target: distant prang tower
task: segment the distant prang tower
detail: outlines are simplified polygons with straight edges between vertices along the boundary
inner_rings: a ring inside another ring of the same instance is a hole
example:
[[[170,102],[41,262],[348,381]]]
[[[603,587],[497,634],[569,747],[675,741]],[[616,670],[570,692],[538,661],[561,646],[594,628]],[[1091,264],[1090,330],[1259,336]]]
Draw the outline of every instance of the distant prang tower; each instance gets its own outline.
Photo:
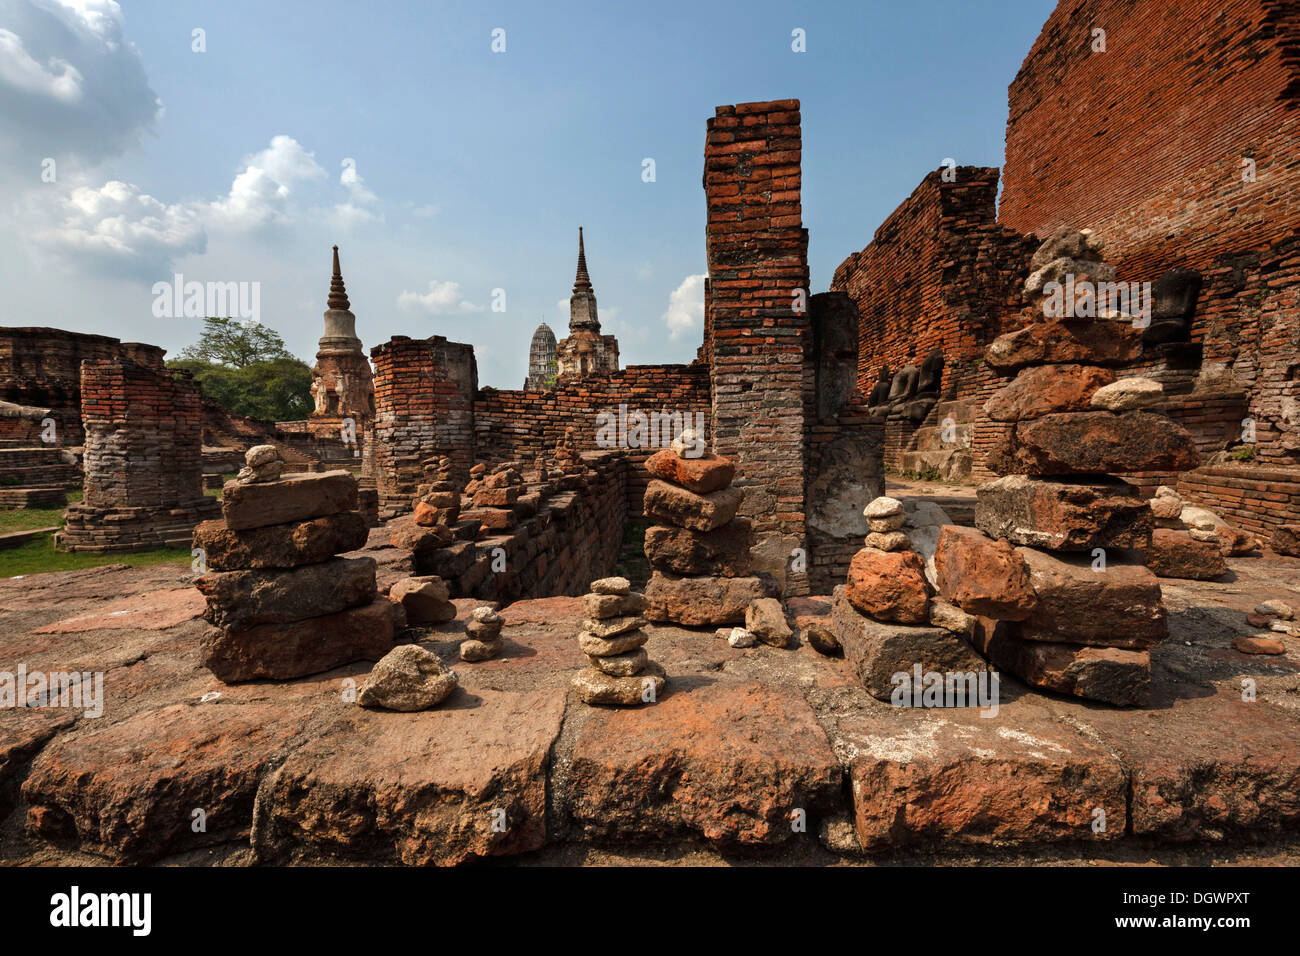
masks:
[[[544,321],[536,329],[531,339],[529,358],[529,372],[524,384],[524,390],[545,390],[553,387],[557,372],[556,356],[557,350],[557,343],[554,333]]]
[[[338,439],[344,435],[344,420],[351,419],[354,426],[348,430],[360,444],[365,426],[374,420],[374,393],[372,371],[361,342],[355,334],[355,317],[351,311],[340,267],[338,249],[336,244],[333,248],[333,271],[324,319],[324,334],[319,341],[310,392],[316,405],[308,420],[310,431],[318,437]]]
[[[570,302],[569,336],[559,342],[556,349],[557,379],[562,381],[592,374],[614,372],[619,368],[618,344],[615,335],[601,335],[596,300],[586,263],[582,227],[580,227],[577,271]]]

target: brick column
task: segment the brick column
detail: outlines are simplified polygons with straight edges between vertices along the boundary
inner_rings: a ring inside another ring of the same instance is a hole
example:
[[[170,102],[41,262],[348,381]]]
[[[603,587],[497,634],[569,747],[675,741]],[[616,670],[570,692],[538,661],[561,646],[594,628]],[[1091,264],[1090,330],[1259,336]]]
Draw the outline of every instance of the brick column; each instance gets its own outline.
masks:
[[[461,370],[447,368],[446,339],[414,339],[394,335],[389,342],[371,349],[375,390],[374,446],[371,453],[379,500],[379,518],[385,520],[411,511],[417,485],[422,481],[421,462],[436,455],[450,455],[464,480],[474,459],[472,392],[451,373]],[[468,346],[455,347],[467,351]]]
[[[805,547],[805,427],[811,339],[808,298],[807,234],[801,223],[801,129],[797,99],[719,107],[708,125],[705,154],[704,187],[708,204],[707,243],[709,276],[706,299],[714,448],[738,462],[736,485],[746,492],[742,512],[754,520],[756,567],[784,580],[793,549]],[[796,593],[803,587],[802,578],[788,581],[787,593]],[[803,312],[796,310],[795,290],[803,290]]]
[[[202,404],[199,390],[187,373],[166,371],[128,361],[96,360],[83,362],[81,369],[81,413],[84,430],[84,499],[66,510],[65,530],[57,536],[58,547],[73,551],[124,551],[189,544],[195,523],[220,513],[218,501],[202,492]]]

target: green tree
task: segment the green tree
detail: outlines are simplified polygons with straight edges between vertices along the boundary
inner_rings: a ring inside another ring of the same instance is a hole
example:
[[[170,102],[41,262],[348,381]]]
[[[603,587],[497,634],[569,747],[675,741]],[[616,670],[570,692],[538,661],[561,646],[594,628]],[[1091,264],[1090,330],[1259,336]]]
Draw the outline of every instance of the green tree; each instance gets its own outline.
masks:
[[[246,325],[231,317],[209,317],[204,319],[204,326],[199,341],[181,352],[180,359],[196,360],[207,364],[243,368],[258,363],[293,357],[287,350],[280,335],[272,329],[257,323]]]
[[[304,419],[314,407],[309,393],[312,377],[311,368],[288,352],[279,333],[259,324],[244,327],[232,318],[207,318],[198,342],[182,351],[179,358],[168,362],[168,368],[190,371],[204,396],[217,402],[233,414],[263,421],[287,421]]]

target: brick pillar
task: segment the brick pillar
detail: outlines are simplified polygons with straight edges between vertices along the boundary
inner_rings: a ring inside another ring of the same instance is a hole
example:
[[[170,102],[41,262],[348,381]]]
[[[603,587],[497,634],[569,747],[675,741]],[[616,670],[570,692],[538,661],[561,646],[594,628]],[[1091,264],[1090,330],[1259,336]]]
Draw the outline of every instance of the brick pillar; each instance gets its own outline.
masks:
[[[188,375],[120,360],[87,360],[81,366],[81,414],[84,430],[84,498],[65,512],[65,529],[57,538],[58,547],[74,551],[124,551],[189,544],[195,523],[219,513],[218,499],[202,494],[202,406],[200,392]]]
[[[805,548],[805,422],[808,406],[811,325],[807,305],[808,290],[807,235],[801,221],[801,129],[797,99],[719,107],[708,125],[705,154],[704,187],[708,204],[707,241],[709,275],[707,305],[714,449],[738,461],[736,485],[746,492],[742,512],[754,519],[756,568],[773,574],[786,584],[786,593],[798,593],[807,586],[803,574],[786,575],[794,548]],[[795,290],[802,290],[802,311],[796,310]]]
[[[412,511],[417,485],[422,481],[421,462],[435,455],[450,455],[464,479],[474,459],[472,393],[460,379],[460,369],[447,367],[447,347],[456,345],[438,337],[432,340],[393,336],[389,342],[371,349],[375,391],[374,446],[371,453],[379,500],[379,517],[383,520]],[[468,361],[473,365],[472,349]]]

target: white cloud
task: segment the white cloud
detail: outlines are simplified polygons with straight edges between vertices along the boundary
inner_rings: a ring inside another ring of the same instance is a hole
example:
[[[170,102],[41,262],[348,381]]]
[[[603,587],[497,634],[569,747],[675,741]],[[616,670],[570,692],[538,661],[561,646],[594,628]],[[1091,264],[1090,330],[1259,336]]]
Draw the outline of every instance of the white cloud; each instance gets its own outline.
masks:
[[[414,208],[412,211],[413,216],[419,218],[430,218],[438,214],[441,208],[438,204],[428,203]]]
[[[383,217],[372,209],[379,202],[376,194],[366,186],[353,161],[345,159],[339,181],[349,195],[349,201],[333,206],[332,222],[346,232],[355,226],[371,222],[382,221]]]
[[[292,222],[293,214],[290,201],[296,187],[302,183],[324,178],[327,174],[315,160],[314,154],[307,151],[292,136],[276,135],[267,148],[244,158],[244,169],[236,175],[227,196],[212,203],[210,209],[218,223],[239,230],[254,229],[272,224],[280,225]]]
[[[670,339],[677,340],[689,333],[702,329],[704,305],[704,284],[707,274],[688,275],[677,288],[670,294],[668,307],[661,317],[670,330]]]
[[[154,278],[167,272],[173,257],[205,251],[207,238],[199,214],[191,205],[167,204],[143,192],[136,185],[114,180],[98,188],[78,187],[60,196],[52,222],[35,232],[33,237],[39,245],[66,259],[74,259],[77,266],[115,275],[125,272],[144,279]]]
[[[122,11],[117,3],[107,0],[0,0],[0,103],[0,177],[12,183],[39,183],[40,161],[47,156],[58,161],[60,173],[97,164],[137,144],[142,133],[152,130],[161,113],[161,104],[151,88],[137,48],[124,40]]]
[[[424,293],[409,291],[402,291],[397,298],[397,307],[411,311],[424,311],[432,315],[475,313],[486,311],[484,306],[475,304],[463,297],[458,283],[453,281],[438,281],[434,280],[429,282],[428,291]]]
[[[57,57],[51,57],[45,65],[39,63],[27,52],[21,37],[8,30],[0,29],[0,83],[25,92],[36,93],[64,103],[76,103],[84,95],[84,81],[80,72],[70,63]]]

